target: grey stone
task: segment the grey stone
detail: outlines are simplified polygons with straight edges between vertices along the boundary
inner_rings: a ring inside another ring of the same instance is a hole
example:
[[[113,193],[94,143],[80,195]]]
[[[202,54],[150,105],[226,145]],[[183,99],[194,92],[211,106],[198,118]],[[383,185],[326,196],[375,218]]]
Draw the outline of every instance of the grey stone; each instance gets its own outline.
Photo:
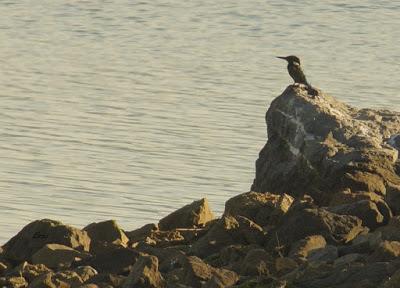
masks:
[[[392,112],[386,110],[358,109],[345,104],[322,92],[317,97],[310,97],[304,87],[297,85],[291,85],[278,97],[271,104],[266,115],[266,119],[268,130],[268,142],[261,151],[256,164],[256,175],[251,190],[259,192],[267,191],[278,194],[287,193],[296,197],[309,193],[319,205],[328,205],[333,194],[348,188],[351,192],[361,191],[371,192],[381,195],[389,194],[386,200],[389,205],[397,214],[400,210],[400,178],[396,171],[399,149],[390,140],[392,136],[400,134],[400,113]]]

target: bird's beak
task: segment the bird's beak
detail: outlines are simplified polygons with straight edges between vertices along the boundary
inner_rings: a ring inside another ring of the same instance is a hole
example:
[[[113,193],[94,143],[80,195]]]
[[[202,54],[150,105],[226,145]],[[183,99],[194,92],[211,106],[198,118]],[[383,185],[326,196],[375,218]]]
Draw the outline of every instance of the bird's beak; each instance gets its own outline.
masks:
[[[287,60],[287,57],[276,56],[278,57],[275,58],[279,58],[282,59]]]

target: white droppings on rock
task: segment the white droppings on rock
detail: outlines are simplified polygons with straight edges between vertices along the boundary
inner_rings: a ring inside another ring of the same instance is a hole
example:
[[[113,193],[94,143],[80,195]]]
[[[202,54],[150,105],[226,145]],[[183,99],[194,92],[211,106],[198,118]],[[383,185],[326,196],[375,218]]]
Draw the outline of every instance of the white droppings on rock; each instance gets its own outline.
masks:
[[[301,119],[298,118],[297,115],[302,114],[302,113],[301,109],[295,109],[295,113],[296,117],[283,111],[279,109],[275,110],[280,113],[290,122],[295,125],[296,129],[296,131],[294,139],[294,143],[288,142],[289,149],[292,154],[296,156],[300,155],[300,150],[297,146],[301,147],[300,146],[306,141],[313,141],[317,138],[314,135],[306,132],[305,129],[304,125]]]

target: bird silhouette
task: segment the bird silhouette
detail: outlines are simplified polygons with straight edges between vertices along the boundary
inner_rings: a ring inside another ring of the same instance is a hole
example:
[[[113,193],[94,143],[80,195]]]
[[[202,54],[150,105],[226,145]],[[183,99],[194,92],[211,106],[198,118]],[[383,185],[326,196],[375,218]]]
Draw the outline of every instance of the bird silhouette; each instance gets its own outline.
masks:
[[[309,94],[314,95],[312,96],[318,95],[318,91],[309,84],[304,73],[300,63],[300,59],[296,56],[292,55],[290,56],[284,57],[278,56],[277,58],[283,59],[287,61],[288,62],[288,66],[287,67],[289,75],[291,76],[295,83],[303,84],[307,86],[307,90]]]

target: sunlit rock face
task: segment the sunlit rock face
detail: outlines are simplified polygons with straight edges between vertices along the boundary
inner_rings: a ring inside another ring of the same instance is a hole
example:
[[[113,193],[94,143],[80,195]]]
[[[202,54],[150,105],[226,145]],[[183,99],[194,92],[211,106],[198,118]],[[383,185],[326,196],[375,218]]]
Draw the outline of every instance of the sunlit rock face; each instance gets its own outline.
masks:
[[[291,85],[278,97],[271,104],[266,115],[268,141],[260,153],[256,165],[256,175],[252,187],[252,191],[262,192],[267,191],[274,193],[286,193],[296,197],[306,194],[311,195],[319,205],[329,205],[333,195],[346,191],[350,193],[367,192],[372,192],[385,199],[394,212],[400,212],[400,185],[398,152],[400,148],[400,113],[386,110],[358,109],[345,104],[330,96],[321,92],[315,97],[308,94],[304,86],[298,85]]]

